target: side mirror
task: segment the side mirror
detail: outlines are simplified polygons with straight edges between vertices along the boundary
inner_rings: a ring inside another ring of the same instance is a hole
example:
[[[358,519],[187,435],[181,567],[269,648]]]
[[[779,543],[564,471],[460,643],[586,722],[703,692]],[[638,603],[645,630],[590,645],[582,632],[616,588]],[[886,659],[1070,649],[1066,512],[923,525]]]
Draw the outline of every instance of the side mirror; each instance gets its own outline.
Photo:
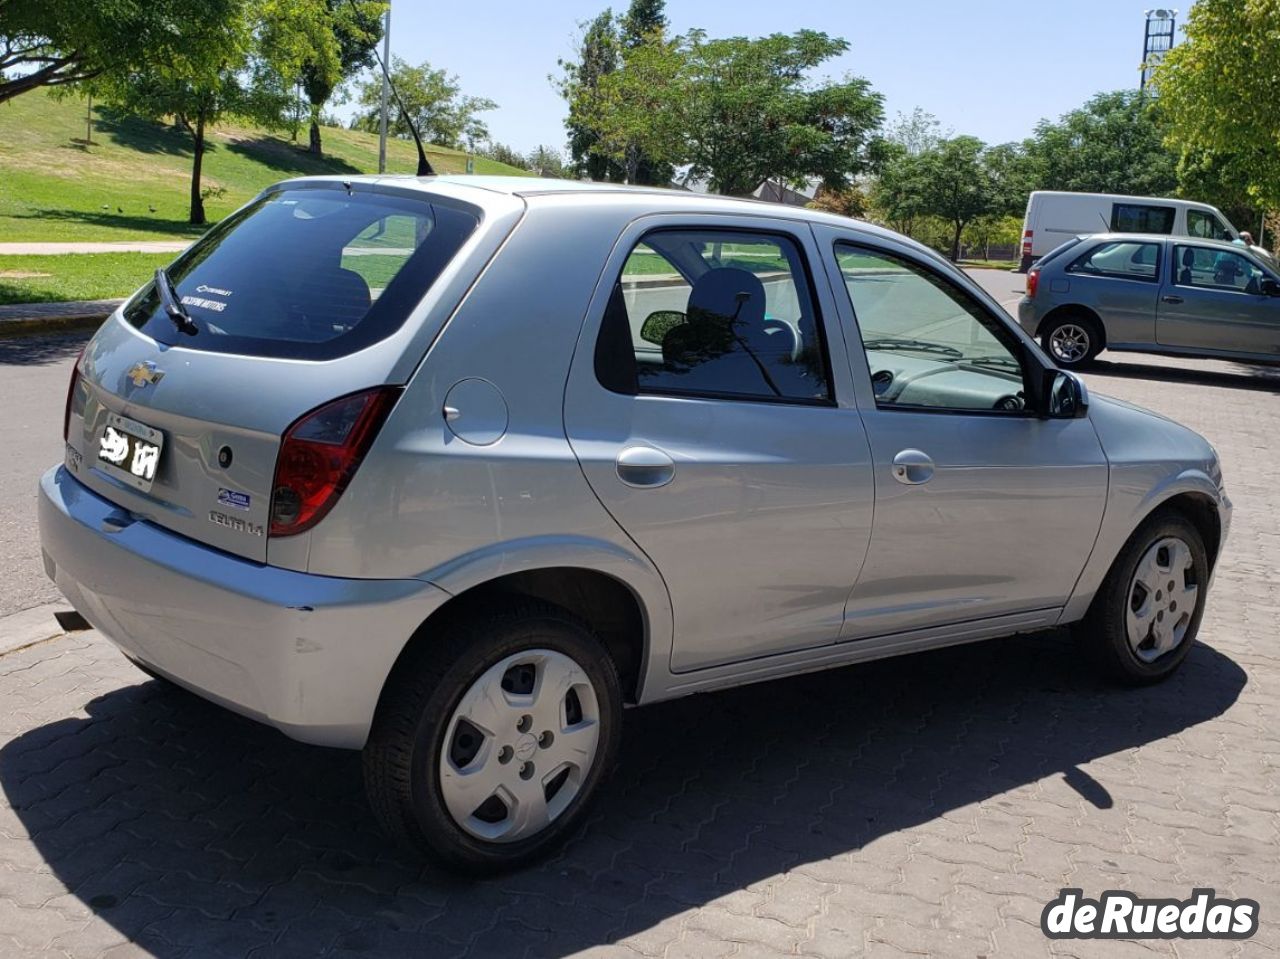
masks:
[[[1260,291],[1262,295],[1270,297],[1280,297],[1280,284],[1275,280],[1268,278],[1261,280]]]
[[[1046,396],[1046,405],[1045,414],[1048,418],[1061,419],[1069,419],[1084,418],[1088,411],[1088,394],[1084,383],[1072,373],[1058,370],[1046,371],[1046,376],[1050,381]]]
[[[672,328],[685,322],[685,314],[677,311],[661,310],[649,314],[642,325],[640,332],[640,338],[644,341],[656,345],[661,346],[665,336]]]

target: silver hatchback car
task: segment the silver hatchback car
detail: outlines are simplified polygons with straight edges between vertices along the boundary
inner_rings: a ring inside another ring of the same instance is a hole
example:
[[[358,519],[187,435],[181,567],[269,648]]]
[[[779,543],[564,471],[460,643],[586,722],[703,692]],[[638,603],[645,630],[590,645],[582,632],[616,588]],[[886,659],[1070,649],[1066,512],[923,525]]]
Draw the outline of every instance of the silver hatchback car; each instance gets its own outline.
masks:
[[[1046,351],[1062,369],[1082,366],[1104,349],[1275,363],[1280,360],[1280,278],[1274,262],[1240,245],[1200,238],[1151,236],[1147,234],[1103,234],[1072,239],[1045,256],[1028,272],[1026,294],[1017,307],[1019,322],[1028,333],[1039,337]]]
[[[1072,623],[1098,664],[1125,682],[1158,681],[1178,667],[1194,640],[1231,513],[1215,451],[1198,435],[1160,416],[1087,394],[963,274],[922,246],[882,229],[813,211],[671,192],[519,178],[301,178],[270,188],[191,247],[104,323],[77,364],[67,397],[65,461],[42,476],[39,500],[45,568],[77,610],[144,670],[307,742],[364,750],[369,802],[388,832],[453,867],[478,873],[511,867],[544,853],[574,827],[618,749],[621,707],[883,657]]]

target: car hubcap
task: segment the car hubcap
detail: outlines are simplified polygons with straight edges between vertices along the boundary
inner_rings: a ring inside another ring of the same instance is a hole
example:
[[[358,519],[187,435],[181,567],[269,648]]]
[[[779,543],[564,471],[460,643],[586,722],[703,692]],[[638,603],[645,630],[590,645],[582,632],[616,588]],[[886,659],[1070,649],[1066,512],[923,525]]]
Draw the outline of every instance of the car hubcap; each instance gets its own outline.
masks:
[[[453,820],[472,837],[495,842],[512,842],[538,834],[566,810],[580,791],[594,763],[599,739],[599,706],[592,683],[582,667],[571,658],[554,650],[536,649],[509,656],[487,670],[466,691],[450,719],[438,764],[442,797]]]
[[[1073,363],[1081,361],[1087,354],[1090,346],[1089,333],[1083,328],[1074,324],[1063,324],[1055,329],[1050,339],[1051,350],[1055,359],[1067,363]]]
[[[1129,589],[1126,613],[1126,629],[1128,641],[1136,656],[1144,662],[1152,662],[1181,644],[1196,609],[1198,594],[1192,551],[1184,541],[1174,536],[1159,540],[1149,548],[1137,566]]]

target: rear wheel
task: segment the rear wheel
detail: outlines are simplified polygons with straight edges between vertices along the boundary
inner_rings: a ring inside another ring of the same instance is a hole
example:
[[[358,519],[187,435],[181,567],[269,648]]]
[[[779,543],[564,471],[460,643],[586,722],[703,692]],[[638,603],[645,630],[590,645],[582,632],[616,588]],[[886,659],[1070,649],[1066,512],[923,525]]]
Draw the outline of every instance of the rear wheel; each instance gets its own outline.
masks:
[[[553,607],[529,604],[502,613],[453,621],[399,666],[381,702],[364,756],[366,787],[375,814],[392,838],[411,844],[442,864],[464,872],[491,873],[514,868],[552,851],[580,821],[593,792],[614,759],[620,730],[620,689],[614,665],[598,640],[580,622]]]
[[[1201,534],[1193,524],[1177,512],[1161,512],[1146,521],[1124,547],[1095,598],[1087,618],[1077,629],[1094,659],[1108,676],[1134,685],[1159,681],[1172,674],[1186,657],[1196,637],[1205,604],[1209,562]]]
[[[1102,349],[1101,333],[1097,325],[1090,317],[1077,313],[1068,313],[1051,320],[1044,330],[1041,338],[1042,346],[1058,366],[1065,368],[1078,367],[1093,359]]]

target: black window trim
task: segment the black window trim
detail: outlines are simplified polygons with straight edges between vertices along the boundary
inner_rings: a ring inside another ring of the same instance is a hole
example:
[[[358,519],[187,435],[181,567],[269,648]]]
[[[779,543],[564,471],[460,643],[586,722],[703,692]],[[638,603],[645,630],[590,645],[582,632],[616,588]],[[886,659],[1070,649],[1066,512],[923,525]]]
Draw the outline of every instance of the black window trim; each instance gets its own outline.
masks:
[[[822,358],[827,390],[827,398],[812,398],[729,393],[715,391],[644,387],[637,383],[635,392],[623,392],[601,380],[598,363],[594,364],[597,384],[612,393],[629,396],[654,396],[679,399],[703,399],[774,405],[826,408],[835,408],[839,406],[826,328],[804,243],[799,234],[782,227],[730,226],[714,220],[703,224],[685,223],[654,226],[640,234],[629,246],[609,289],[622,281],[622,270],[635,250],[654,234],[679,232],[752,234],[789,242],[794,250],[813,312]],[[604,334],[604,327],[609,318],[607,298],[596,335],[597,345]],[[678,264],[671,263],[686,281],[693,284]]]
[[[174,333],[169,323],[159,319],[158,306],[138,324],[130,313],[145,308],[156,295],[153,279],[142,287],[122,305],[121,315],[132,329],[168,348],[191,348],[203,353],[315,363],[341,359],[384,342],[399,332],[439,279],[481,232],[485,219],[482,209],[464,200],[433,192],[371,184],[352,189],[352,183],[326,180],[287,180],[271,185],[215,225],[181,252],[167,268],[172,274],[201,253],[208,242],[217,242],[266,204],[287,193],[306,191],[341,192],[400,205],[409,211],[415,204],[429,208],[441,206],[475,221],[424,288],[406,300],[399,322],[366,325],[368,315],[352,330],[325,341],[283,341],[266,338],[225,337],[191,343]],[[419,247],[402,265],[401,272],[414,257],[425,250]],[[378,307],[376,301],[370,306],[370,314]]]
[[[872,376],[867,350],[863,343],[863,331],[857,316],[857,309],[839,266],[840,247],[846,247],[896,259],[911,266],[927,272],[955,293],[973,304],[997,329],[993,330],[979,319],[974,318],[1008,349],[1021,366],[1024,403],[1031,404],[1035,399],[1030,379],[1035,371],[1028,368],[1028,358],[1023,342],[1000,317],[993,313],[984,303],[921,259],[906,253],[847,238],[836,238],[833,244],[833,255],[853,319],[858,323],[856,344],[867,370],[868,383]],[[882,404],[872,389],[873,400],[877,410],[886,412],[925,413],[938,415],[994,417],[1005,419],[1040,419],[1039,413],[1029,404],[1021,410],[981,409],[957,407],[929,406],[913,404]]]
[[[1126,201],[1113,201],[1109,225],[1109,232],[1116,233],[1136,233],[1162,237],[1173,236],[1176,225],[1178,208],[1153,203]],[[1157,210],[1163,213],[1170,213],[1174,216],[1170,222],[1169,232],[1153,232],[1140,230],[1124,229],[1117,224],[1118,210],[1122,207],[1128,207],[1141,208],[1147,210]]]
[[[1195,284],[1183,284],[1177,279],[1180,272],[1178,261],[1180,257],[1179,250],[1183,248],[1197,249],[1207,253],[1218,255],[1226,253],[1238,256],[1262,271],[1264,278],[1279,282],[1278,278],[1262,264],[1254,261],[1241,249],[1226,250],[1213,247],[1205,247],[1192,242],[1176,242],[1170,243],[1171,255],[1173,262],[1172,285],[1182,289],[1190,289],[1213,293],[1221,293],[1254,297],[1262,294],[1250,294],[1245,290],[1215,286],[1203,286]]]
[[[1112,239],[1099,242],[1077,257],[1063,269],[1063,272],[1075,276],[1091,277],[1122,280],[1158,285],[1161,281],[1164,256],[1161,247],[1166,241],[1161,234],[1146,234],[1157,238],[1152,240],[1118,240]],[[1120,273],[1107,271],[1089,272],[1077,268],[1081,262],[1089,258],[1095,253],[1107,246],[1121,245],[1127,243],[1142,246],[1148,245],[1157,247],[1154,275],[1147,277],[1138,274]]]

